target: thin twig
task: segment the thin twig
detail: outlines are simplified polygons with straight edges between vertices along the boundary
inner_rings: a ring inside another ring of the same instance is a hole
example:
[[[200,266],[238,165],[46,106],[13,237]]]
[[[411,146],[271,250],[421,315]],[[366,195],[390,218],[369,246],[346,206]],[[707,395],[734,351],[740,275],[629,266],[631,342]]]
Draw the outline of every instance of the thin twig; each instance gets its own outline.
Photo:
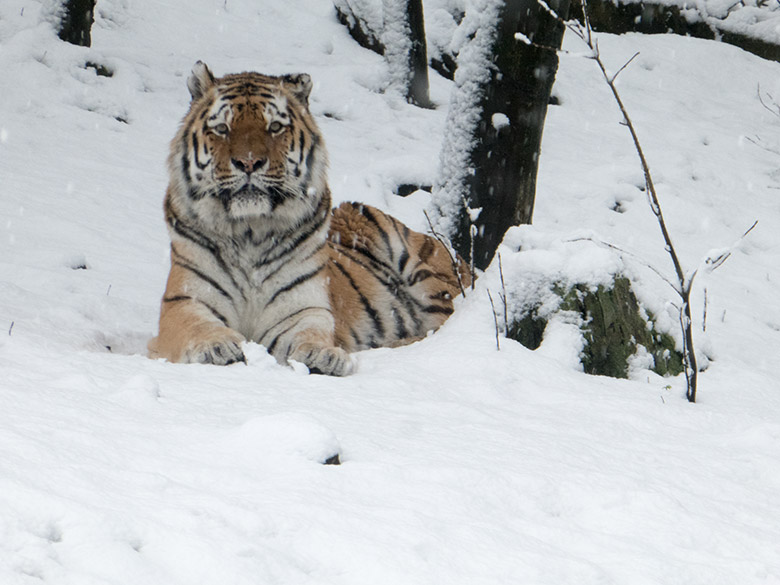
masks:
[[[631,62],[641,53],[637,52],[611,77],[610,83],[614,83],[616,79],[622,71],[626,69]]]
[[[478,232],[477,228],[472,219],[472,209],[469,205],[466,197],[462,195],[462,202],[465,211],[469,219],[469,232],[470,240],[469,263],[469,270],[471,278],[471,285],[473,291],[475,287],[476,274],[474,253],[475,239]]]
[[[509,332],[508,319],[508,307],[507,294],[503,271],[502,264],[502,260],[500,252],[498,254],[499,272],[502,289],[501,297],[503,305],[503,316],[505,329],[505,333],[507,336]]]
[[[497,351],[500,351],[499,332],[498,322],[494,304],[491,293],[489,289],[487,289],[487,293],[489,298],[494,319],[495,332]]]
[[[656,275],[669,285],[679,296],[680,292],[676,285],[660,271],[638,255],[632,252],[610,243],[602,240],[590,237],[580,237],[578,238],[574,238],[564,241],[568,242],[589,241],[598,245],[602,245],[633,258],[649,269],[656,273]]]
[[[780,105],[777,104],[772,95],[767,92],[766,94],[773,104],[774,108],[771,107],[765,103],[761,95],[760,84],[757,87],[757,95],[760,102],[762,106],[775,116],[780,117]]]
[[[473,291],[475,287],[476,273],[475,265],[474,252],[475,237],[477,233],[477,226],[470,222],[469,232],[470,236],[469,268],[471,279],[471,286]]]
[[[706,332],[707,321],[708,303],[708,289],[705,287],[703,292],[704,294],[703,310],[702,321],[702,332]]]
[[[714,258],[709,257],[705,260],[705,264],[710,272],[711,272],[722,266],[732,255],[732,250],[758,225],[758,220],[756,220],[749,229],[744,232],[742,236],[725,252]]]
[[[746,230],[740,239],[744,239],[757,225],[758,224],[758,220],[755,220],[754,222],[748,230]]]
[[[754,138],[747,136],[746,135],[745,139],[750,142],[768,152],[778,155],[780,155],[780,150],[774,147],[768,146],[761,143],[762,139],[758,136]]]
[[[452,252],[442,236],[434,228],[431,220],[427,213],[424,209],[423,212],[429,225],[430,231],[434,238],[439,241],[445,249],[450,259],[452,268],[455,273],[461,293],[464,298],[466,296],[459,269],[459,262],[455,256],[453,256]],[[473,282],[472,287],[473,289]]]

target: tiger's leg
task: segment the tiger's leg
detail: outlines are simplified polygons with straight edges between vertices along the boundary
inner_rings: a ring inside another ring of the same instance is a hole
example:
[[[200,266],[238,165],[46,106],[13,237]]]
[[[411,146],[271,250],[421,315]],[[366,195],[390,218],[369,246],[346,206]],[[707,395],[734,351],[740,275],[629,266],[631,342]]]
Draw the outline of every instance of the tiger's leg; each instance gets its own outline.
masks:
[[[149,342],[148,349],[152,358],[163,358],[173,362],[226,365],[246,360],[240,346],[246,340],[240,333],[228,327],[226,317],[220,313],[218,299],[211,298],[203,288],[203,283],[192,280],[181,266],[174,264],[171,268],[165,293],[162,301],[158,336]]]

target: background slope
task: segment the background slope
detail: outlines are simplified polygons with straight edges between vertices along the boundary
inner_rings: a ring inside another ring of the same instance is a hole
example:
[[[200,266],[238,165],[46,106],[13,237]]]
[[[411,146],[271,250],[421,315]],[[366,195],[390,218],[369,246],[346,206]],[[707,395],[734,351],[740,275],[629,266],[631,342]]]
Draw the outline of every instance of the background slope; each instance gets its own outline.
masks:
[[[358,48],[335,19],[330,3],[312,0],[156,2],[153,10],[129,0],[99,0],[91,50],[68,46],[56,40],[46,2],[3,0],[0,14],[0,583],[15,584],[371,583],[780,584],[780,383],[777,379],[780,317],[777,294],[780,260],[780,156],[750,141],[780,150],[779,121],[756,98],[757,85],[780,96],[780,66],[716,43],[676,37],[601,36],[602,53],[615,71],[638,49],[641,55],[619,80],[654,171],[666,217],[686,266],[693,269],[710,249],[731,245],[758,218],[759,225],[722,268],[699,282],[707,287],[707,331],[697,337],[707,370],[700,378],[699,405],[685,403],[683,379],[664,379],[639,369],[624,381],[587,376],[576,368],[576,342],[553,333],[535,353],[506,340],[498,353],[485,288],[498,289],[493,266],[441,331],[417,345],[360,353],[358,374],[343,380],[308,376],[278,365],[258,346],[248,346],[249,365],[224,368],[150,361],[144,355],[146,340],[153,335],[169,260],[161,208],[168,143],[187,107],[186,75],[199,58],[219,74],[248,69],[271,73],[307,71],[316,79],[311,105],[331,152],[330,178],[335,199],[368,201],[424,231],[425,192],[400,200],[391,193],[398,183],[434,183],[451,84],[432,74],[433,112],[416,109],[385,89],[387,73],[380,57]],[[625,128],[591,61],[564,55],[554,91],[562,103],[548,111],[533,228],[515,229],[503,251],[510,263],[513,242],[532,237],[560,243],[587,233],[632,251],[644,261],[625,259],[644,301],[676,335],[671,291],[645,264],[670,272],[657,228],[640,189],[643,180]],[[102,63],[115,71],[113,78],[98,77],[86,61]],[[339,449],[344,465],[323,467],[317,461]],[[550,260],[567,262],[553,245]],[[703,316],[702,287],[696,311]],[[569,38],[570,51],[585,50]]]

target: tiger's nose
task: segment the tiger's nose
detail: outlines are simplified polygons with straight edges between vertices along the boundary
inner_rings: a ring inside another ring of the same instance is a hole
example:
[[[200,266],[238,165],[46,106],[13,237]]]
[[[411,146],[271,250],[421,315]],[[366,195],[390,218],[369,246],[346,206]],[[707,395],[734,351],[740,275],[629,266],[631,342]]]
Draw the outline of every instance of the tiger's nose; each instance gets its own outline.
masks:
[[[234,166],[247,174],[251,174],[264,166],[266,162],[266,158],[258,158],[250,156],[242,158],[232,158],[231,161]]]

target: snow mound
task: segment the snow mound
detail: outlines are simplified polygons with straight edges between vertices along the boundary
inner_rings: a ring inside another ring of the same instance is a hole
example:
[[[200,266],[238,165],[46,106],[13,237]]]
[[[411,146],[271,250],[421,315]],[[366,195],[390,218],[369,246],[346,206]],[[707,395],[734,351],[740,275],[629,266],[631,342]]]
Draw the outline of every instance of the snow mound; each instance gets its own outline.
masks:
[[[290,458],[322,463],[340,453],[339,443],[334,433],[311,416],[299,413],[280,413],[252,418],[237,428],[225,432],[223,436],[216,441],[219,453],[226,458],[242,465],[256,465],[267,466],[269,462]]]

